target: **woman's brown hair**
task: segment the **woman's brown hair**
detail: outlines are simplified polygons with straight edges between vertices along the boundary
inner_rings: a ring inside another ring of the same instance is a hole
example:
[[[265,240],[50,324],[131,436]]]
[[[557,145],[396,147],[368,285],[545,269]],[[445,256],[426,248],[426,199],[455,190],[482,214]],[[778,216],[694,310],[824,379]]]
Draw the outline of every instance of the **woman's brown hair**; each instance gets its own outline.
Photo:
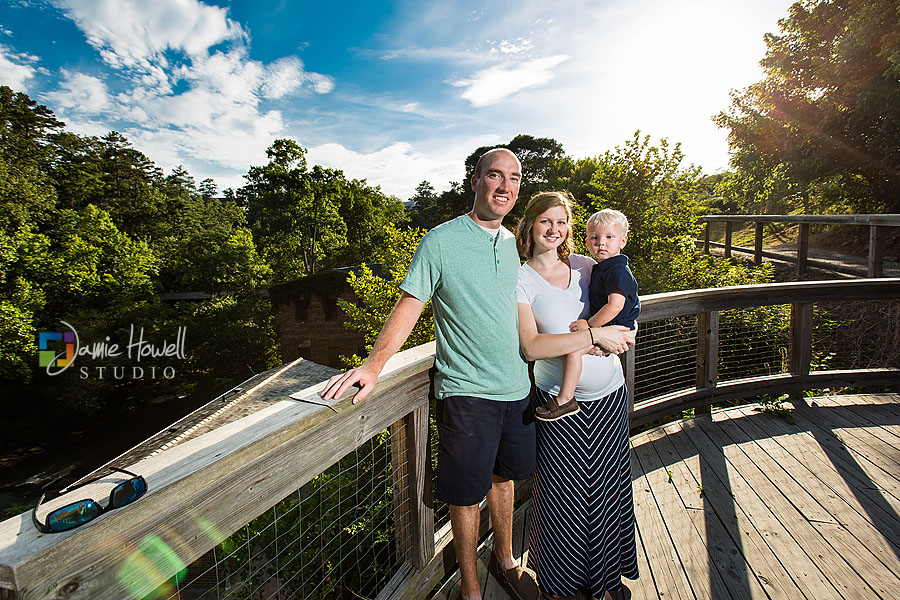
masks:
[[[533,242],[532,229],[537,218],[546,211],[557,206],[562,206],[565,210],[569,224],[565,238],[557,249],[560,260],[572,254],[574,247],[571,230],[572,212],[571,206],[572,198],[568,192],[562,191],[554,191],[552,192],[540,192],[532,196],[525,209],[524,214],[518,225],[516,236],[517,247],[521,256],[530,259],[533,253]]]

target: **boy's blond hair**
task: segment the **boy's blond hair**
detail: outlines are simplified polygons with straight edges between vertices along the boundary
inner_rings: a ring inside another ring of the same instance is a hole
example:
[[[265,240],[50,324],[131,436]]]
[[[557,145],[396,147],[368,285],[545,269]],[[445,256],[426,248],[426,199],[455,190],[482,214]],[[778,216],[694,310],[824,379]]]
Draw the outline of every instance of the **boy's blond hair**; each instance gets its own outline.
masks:
[[[623,235],[627,235],[629,228],[629,223],[627,218],[622,212],[612,209],[607,208],[594,213],[590,217],[586,223],[586,228],[599,225],[599,224],[612,225],[619,227]]]

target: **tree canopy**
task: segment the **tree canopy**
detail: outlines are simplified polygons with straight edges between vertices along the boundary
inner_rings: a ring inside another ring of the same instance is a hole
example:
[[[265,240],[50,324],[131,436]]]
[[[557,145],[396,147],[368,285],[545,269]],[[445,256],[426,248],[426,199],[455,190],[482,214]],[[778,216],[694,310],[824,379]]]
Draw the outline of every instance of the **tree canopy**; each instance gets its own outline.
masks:
[[[134,410],[158,397],[200,393],[197,399],[206,400],[256,371],[280,364],[272,309],[261,288],[324,268],[375,260],[392,230],[387,225],[407,222],[401,202],[362,181],[347,179],[341,171],[306,164],[305,150],[292,140],[275,140],[269,150],[269,164],[249,169],[246,187],[218,196],[213,180],[196,181],[189,171],[180,165],[165,173],[118,131],[99,137],[74,134],[46,107],[2,85],[0,93],[0,335],[0,382],[8,391],[19,389],[35,402],[6,407],[25,410],[29,405],[72,415],[93,415],[99,411]],[[38,368],[36,340],[38,331],[59,331],[61,319],[73,325],[84,340],[127,338],[131,325],[172,338],[177,327],[188,327],[188,355],[174,381],[79,381],[79,385],[66,385],[62,377],[48,377]],[[214,296],[203,303],[162,301],[163,295],[174,292],[206,292]]]
[[[767,51],[761,62],[766,78],[742,90],[732,93],[731,107],[714,118],[718,125],[728,129],[734,173],[723,190],[761,212],[785,212],[792,209],[807,212],[900,212],[900,3],[896,0],[805,0],[791,5],[788,16],[779,21],[780,33],[765,35]]]
[[[342,171],[317,166],[308,169],[304,149],[293,140],[277,139],[268,150],[269,164],[251,167],[240,195],[247,199],[249,219],[260,253],[273,269],[275,284],[315,273],[325,267],[355,264],[371,258],[385,240],[387,224],[404,222],[406,218],[401,202],[358,180],[347,180]]]

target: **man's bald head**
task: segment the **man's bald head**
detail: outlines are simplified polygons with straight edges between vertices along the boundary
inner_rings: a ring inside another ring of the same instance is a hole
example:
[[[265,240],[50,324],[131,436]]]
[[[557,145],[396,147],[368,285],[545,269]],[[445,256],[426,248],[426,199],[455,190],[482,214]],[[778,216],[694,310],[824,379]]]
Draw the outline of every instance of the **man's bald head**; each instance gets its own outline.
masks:
[[[497,153],[505,153],[513,157],[518,165],[520,173],[521,171],[521,163],[516,155],[510,149],[499,147],[490,150],[481,155],[476,163],[473,174],[476,179],[481,175],[481,170],[483,163],[487,157],[491,156]]]

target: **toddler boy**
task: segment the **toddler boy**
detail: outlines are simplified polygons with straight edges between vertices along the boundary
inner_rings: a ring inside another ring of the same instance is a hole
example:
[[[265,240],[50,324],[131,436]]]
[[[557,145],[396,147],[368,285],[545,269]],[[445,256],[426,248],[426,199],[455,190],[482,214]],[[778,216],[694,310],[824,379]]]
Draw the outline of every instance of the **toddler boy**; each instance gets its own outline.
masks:
[[[620,253],[627,241],[629,224],[625,215],[618,210],[604,209],[590,216],[586,226],[586,242],[589,252],[597,261],[592,270],[589,292],[590,310],[592,315],[588,320],[580,319],[571,324],[572,331],[608,325],[621,325],[633,330],[640,311],[637,283],[628,265],[628,257]],[[585,352],[576,352],[563,357],[563,376],[558,396],[542,406],[535,408],[535,418],[545,421],[552,421],[579,413],[579,409],[574,393],[582,372],[582,357]]]

